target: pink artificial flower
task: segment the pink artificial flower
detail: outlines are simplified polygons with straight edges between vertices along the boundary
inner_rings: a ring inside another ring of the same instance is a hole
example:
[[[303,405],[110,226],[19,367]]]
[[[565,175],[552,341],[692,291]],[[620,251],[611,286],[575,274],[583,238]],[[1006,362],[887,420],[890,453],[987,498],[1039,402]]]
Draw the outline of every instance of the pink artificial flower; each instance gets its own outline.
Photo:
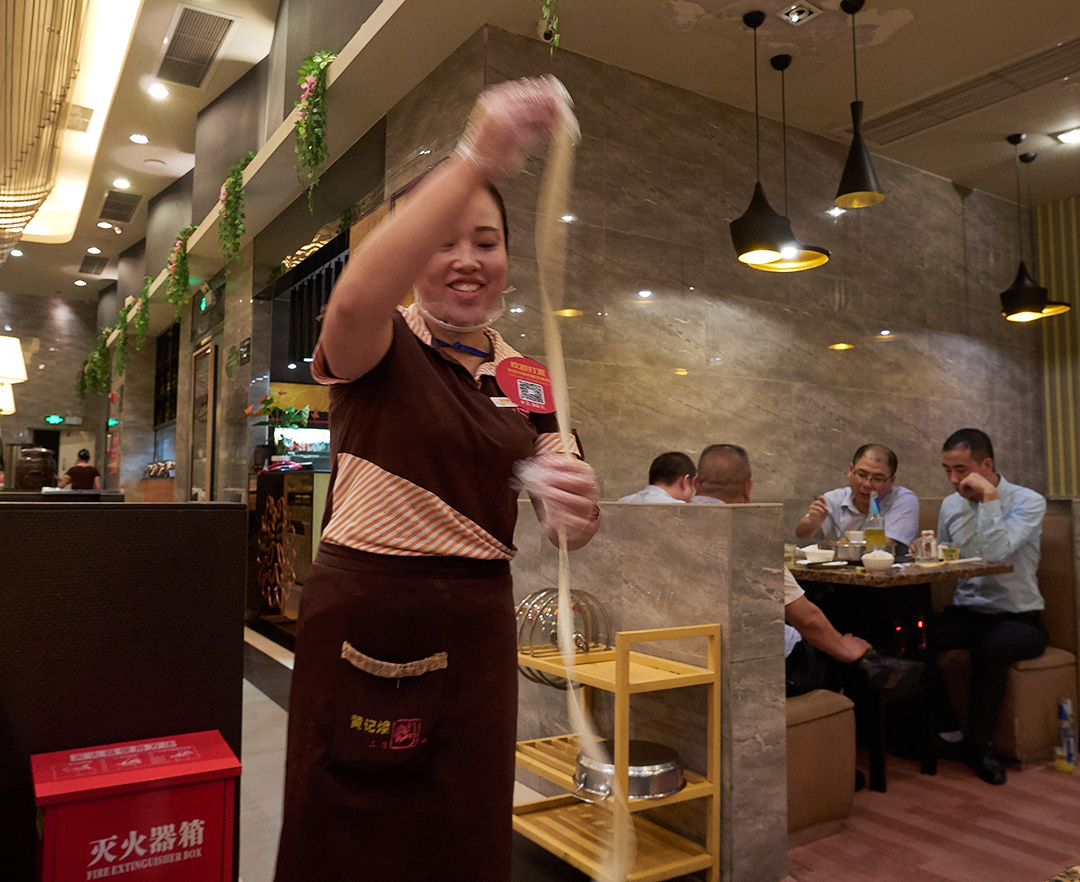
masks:
[[[219,195],[219,200],[224,202],[227,199],[228,193],[225,185],[223,184],[221,187]]]
[[[305,79],[305,83],[307,83],[309,87],[314,87],[317,83],[317,78],[313,75],[308,75]]]
[[[302,122],[306,120],[306,116],[302,111],[298,111],[297,114],[297,120]]]

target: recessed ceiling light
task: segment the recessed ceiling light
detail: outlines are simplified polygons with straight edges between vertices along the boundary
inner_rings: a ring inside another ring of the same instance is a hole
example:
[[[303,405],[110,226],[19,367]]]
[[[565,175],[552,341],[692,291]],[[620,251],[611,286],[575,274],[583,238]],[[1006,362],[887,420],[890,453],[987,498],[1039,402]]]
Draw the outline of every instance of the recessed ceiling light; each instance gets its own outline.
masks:
[[[12,257],[23,257],[23,252],[19,249],[13,249],[9,252]]]
[[[156,99],[160,100],[169,96],[169,91],[162,83],[152,83],[147,89],[148,94],[149,94]]]
[[[555,314],[562,317],[578,317],[583,315],[583,311],[571,308],[567,308],[555,311]]]
[[[572,214],[564,214],[561,218],[562,222],[571,223],[576,220],[576,216]]]
[[[840,351],[847,350],[854,348],[852,344],[840,342],[832,344],[828,347],[831,350],[836,350]]]
[[[840,216],[847,212],[843,207],[836,206],[829,209],[826,213],[830,215],[835,218]]]
[[[1075,144],[1080,143],[1080,127],[1078,127],[1067,131],[1063,132],[1056,135],[1057,139],[1062,143],[1069,144]]]
[[[793,25],[798,26],[820,13],[820,10],[806,2],[799,2],[789,6],[777,13],[778,16]]]
[[[130,180],[123,178],[118,178],[113,180],[112,184],[115,188],[120,189],[128,189],[131,185]]]
[[[524,312],[524,307],[518,306],[514,306],[509,309],[509,313],[516,314],[520,314]]]
[[[110,229],[113,227],[112,223],[105,221],[100,221],[97,223],[97,227],[103,229]]]
[[[87,282],[81,279],[78,279],[74,281],[74,285],[79,287],[83,287],[87,285]]]
[[[296,369],[297,365],[293,362],[289,362],[287,366],[290,370]]]
[[[94,246],[92,246],[86,249],[88,254],[95,255],[101,254],[101,249]]]
[[[880,336],[885,337],[890,336],[892,332],[889,330],[883,330],[879,332]]]
[[[674,374],[680,376],[685,376],[689,374],[688,370],[684,368],[678,368],[674,370]]]
[[[642,299],[647,299],[652,297],[652,290],[640,290],[638,293],[638,297]]]
[[[138,133],[134,133],[129,136],[129,140],[137,144],[146,144],[149,142],[149,138],[143,134]]]

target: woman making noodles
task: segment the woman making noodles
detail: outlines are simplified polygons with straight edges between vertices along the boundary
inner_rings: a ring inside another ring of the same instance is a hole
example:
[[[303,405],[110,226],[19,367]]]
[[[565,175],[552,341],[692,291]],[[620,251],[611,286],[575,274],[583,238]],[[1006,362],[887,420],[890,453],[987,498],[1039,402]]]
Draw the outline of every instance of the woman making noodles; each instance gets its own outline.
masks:
[[[509,881],[517,689],[515,619],[509,567],[517,508],[515,464],[534,456],[533,505],[552,542],[564,531],[570,549],[586,544],[598,528],[597,485],[591,468],[564,449],[553,416],[510,405],[495,375],[501,361],[518,356],[489,325],[497,316],[507,274],[507,222],[502,201],[492,182],[516,169],[525,150],[548,141],[569,118],[566,93],[556,81],[536,80],[501,84],[482,93],[455,153],[426,176],[351,257],[329,301],[312,367],[313,376],[330,387],[333,465],[327,523],[303,592],[290,706],[284,816],[276,882],[356,879]],[[414,301],[407,309],[398,306],[412,290]]]

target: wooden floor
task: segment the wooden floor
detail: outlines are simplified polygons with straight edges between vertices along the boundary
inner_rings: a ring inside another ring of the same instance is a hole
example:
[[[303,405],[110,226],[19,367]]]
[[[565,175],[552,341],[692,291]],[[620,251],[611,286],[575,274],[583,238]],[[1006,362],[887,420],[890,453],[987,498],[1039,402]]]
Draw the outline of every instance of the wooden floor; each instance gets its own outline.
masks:
[[[1042,882],[1080,863],[1080,771],[1070,776],[1039,766],[1022,772],[1010,769],[1007,784],[995,787],[978,780],[965,765],[942,760],[937,776],[919,775],[917,762],[888,757],[888,792],[884,794],[864,790],[855,795],[854,811],[839,834],[788,850],[788,875],[783,882]]]

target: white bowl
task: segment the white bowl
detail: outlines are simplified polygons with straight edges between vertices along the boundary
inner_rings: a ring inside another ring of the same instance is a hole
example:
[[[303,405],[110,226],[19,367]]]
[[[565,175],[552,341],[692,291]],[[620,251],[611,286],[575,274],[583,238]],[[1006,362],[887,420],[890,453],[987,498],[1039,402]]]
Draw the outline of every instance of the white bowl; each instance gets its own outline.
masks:
[[[871,552],[862,556],[862,565],[868,570],[880,571],[891,568],[895,560],[894,556],[890,554],[880,557],[872,557],[871,554],[878,554],[881,552]]]
[[[811,563],[819,563],[832,561],[834,559],[835,549],[821,549],[815,546],[810,546],[798,550],[797,555],[801,554],[801,559],[804,559]]]

